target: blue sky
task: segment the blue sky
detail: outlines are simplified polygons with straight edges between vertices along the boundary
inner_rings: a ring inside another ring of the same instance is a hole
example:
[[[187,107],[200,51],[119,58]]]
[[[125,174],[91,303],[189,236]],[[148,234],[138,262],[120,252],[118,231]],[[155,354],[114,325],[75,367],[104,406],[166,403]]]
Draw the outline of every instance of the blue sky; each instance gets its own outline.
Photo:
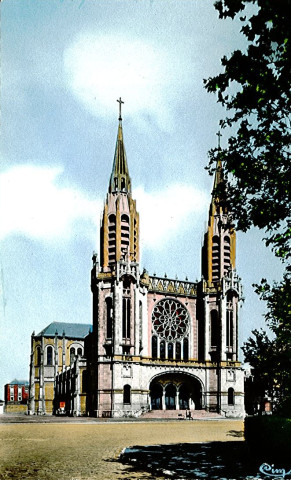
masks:
[[[200,278],[200,249],[208,212],[212,180],[204,168],[207,163],[207,151],[217,143],[218,121],[225,114],[214,98],[203,89],[203,79],[220,72],[220,57],[245,46],[236,22],[219,20],[211,0],[105,0],[9,0],[1,3],[2,69],[1,109],[2,129],[0,188],[1,293],[0,388],[14,378],[28,379],[29,371],[30,337],[33,330],[38,332],[53,321],[91,323],[90,273],[92,252],[99,249],[99,221],[111,171],[118,124],[118,97],[123,97],[123,124],[125,143],[133,189],[141,219],[142,256],[141,267],[146,267],[150,274],[184,277],[194,280]],[[252,329],[263,325],[262,308],[250,285],[263,277],[279,280],[282,266],[263,245],[261,233],[253,230],[246,234],[238,234],[237,268],[243,282],[245,297],[241,318],[241,341],[246,340]],[[226,144],[225,134],[221,143]]]

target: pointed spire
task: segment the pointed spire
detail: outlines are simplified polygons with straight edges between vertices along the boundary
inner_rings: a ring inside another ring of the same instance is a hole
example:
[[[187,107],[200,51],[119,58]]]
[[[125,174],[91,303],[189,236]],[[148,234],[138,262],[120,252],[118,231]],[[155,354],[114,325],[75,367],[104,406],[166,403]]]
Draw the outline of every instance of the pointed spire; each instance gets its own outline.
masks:
[[[214,192],[218,185],[224,182],[223,172],[222,167],[222,163],[219,154],[217,162],[215,175],[214,182],[213,190]],[[216,134],[218,137],[218,147],[219,153],[221,150],[220,140],[222,136],[220,129]]]
[[[127,163],[127,159],[124,145],[122,125],[121,106],[124,102],[120,99],[116,101],[119,103],[119,122],[117,138],[114,159],[112,173],[110,179],[109,189],[109,193],[118,192],[131,193],[131,181],[130,177]]]

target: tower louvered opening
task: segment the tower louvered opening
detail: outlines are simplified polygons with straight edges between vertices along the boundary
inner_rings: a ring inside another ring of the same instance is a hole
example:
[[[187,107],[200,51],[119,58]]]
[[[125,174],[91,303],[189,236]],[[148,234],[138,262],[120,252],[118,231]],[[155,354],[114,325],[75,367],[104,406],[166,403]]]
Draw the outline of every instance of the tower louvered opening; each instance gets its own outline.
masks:
[[[214,236],[213,238],[212,247],[212,280],[214,281],[218,281],[219,279],[219,269],[220,249],[220,241],[218,236]]]
[[[108,229],[108,260],[109,264],[111,264],[115,262],[116,256],[116,218],[114,214],[113,214],[109,216]]]
[[[224,275],[226,275],[229,269],[230,265],[230,239],[227,235],[224,239]]]

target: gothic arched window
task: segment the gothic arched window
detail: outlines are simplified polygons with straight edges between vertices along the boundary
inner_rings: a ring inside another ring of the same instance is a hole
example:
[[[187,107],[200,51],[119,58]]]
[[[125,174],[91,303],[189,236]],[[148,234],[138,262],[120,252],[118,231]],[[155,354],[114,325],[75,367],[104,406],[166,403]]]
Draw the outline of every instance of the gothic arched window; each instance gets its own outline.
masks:
[[[74,362],[75,358],[75,356],[76,352],[74,347],[73,346],[70,350],[70,363]]]
[[[126,404],[131,404],[131,389],[130,385],[126,384],[128,385],[124,385],[123,390],[123,403]]]
[[[226,346],[229,347],[233,347],[234,342],[233,341],[234,332],[233,317],[233,307],[232,296],[228,294],[227,297],[227,301],[226,322]]]
[[[130,298],[123,297],[123,303],[122,322],[122,337],[125,338],[130,338]]]
[[[108,339],[112,338],[112,301],[111,297],[107,297],[106,300],[106,336]]]
[[[53,365],[53,348],[52,346],[48,346],[46,352],[46,364],[50,366]]]
[[[189,347],[188,340],[186,337],[183,342],[183,359],[186,361],[188,361],[189,357]]]
[[[214,347],[218,347],[219,345],[219,337],[220,339],[219,330],[219,322],[218,313],[216,310],[212,310],[211,313],[211,346]]]
[[[41,350],[39,346],[36,348],[35,355],[35,365],[38,366],[41,364]]]
[[[139,301],[139,339],[139,351],[140,353],[143,349],[143,327],[142,323],[143,313],[143,305],[141,301]]]
[[[169,342],[171,343],[168,343],[168,359],[173,359],[174,352],[173,349],[173,343]]]
[[[176,360],[181,360],[181,344],[180,342],[176,342]]]
[[[229,388],[228,391],[228,405],[234,405],[234,390],[233,388]]]
[[[154,336],[152,338],[152,358],[155,359],[156,359],[158,355],[157,348],[157,338],[158,337]]]
[[[163,339],[160,343],[160,359],[165,359],[165,342]]]

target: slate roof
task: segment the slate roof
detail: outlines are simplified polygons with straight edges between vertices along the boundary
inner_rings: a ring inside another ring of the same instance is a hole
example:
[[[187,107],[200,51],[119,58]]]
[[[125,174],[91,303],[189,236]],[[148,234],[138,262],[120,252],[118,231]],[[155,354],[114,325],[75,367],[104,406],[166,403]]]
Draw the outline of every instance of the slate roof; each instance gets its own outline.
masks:
[[[92,324],[69,323],[61,322],[53,322],[41,331],[36,337],[42,336],[47,337],[54,337],[57,331],[59,337],[63,336],[63,331],[65,337],[69,338],[84,339],[92,330]]]
[[[19,380],[15,379],[8,384],[9,385],[23,385],[28,386],[29,384],[30,383],[26,380]]]

